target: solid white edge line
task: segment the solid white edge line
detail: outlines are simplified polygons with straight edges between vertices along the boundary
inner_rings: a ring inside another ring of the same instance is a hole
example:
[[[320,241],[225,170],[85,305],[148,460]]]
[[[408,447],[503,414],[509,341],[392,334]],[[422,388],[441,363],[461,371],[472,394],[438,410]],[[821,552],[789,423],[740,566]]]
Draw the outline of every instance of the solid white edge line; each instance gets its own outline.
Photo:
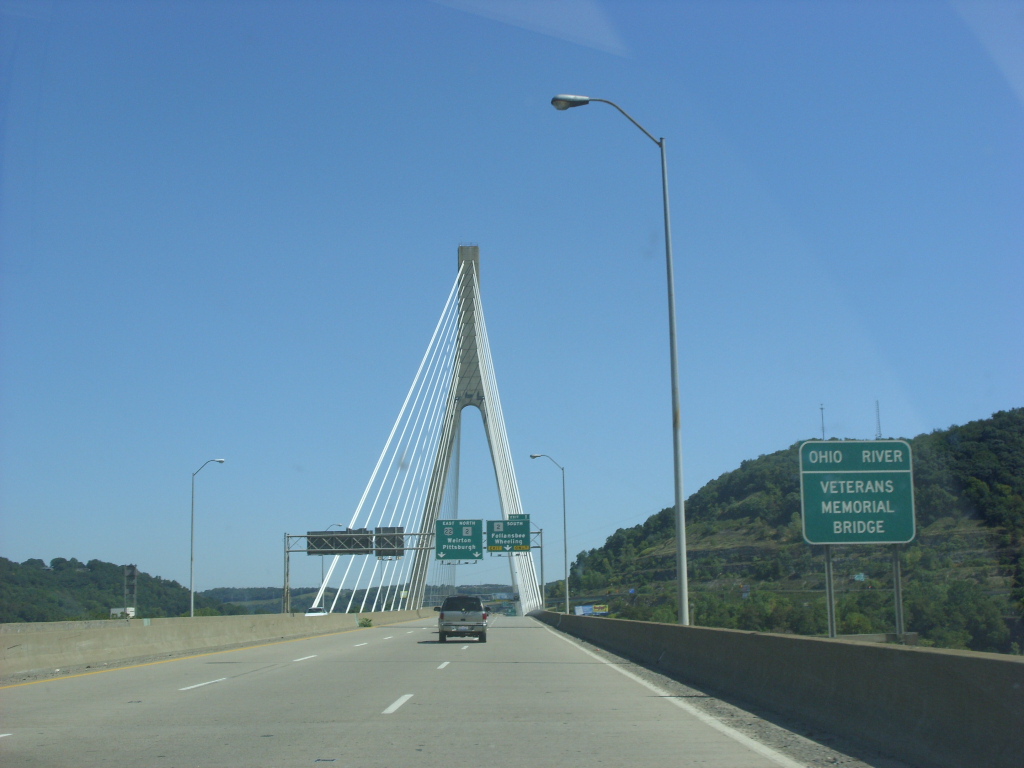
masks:
[[[762,744],[716,719],[654,684],[617,665],[611,663],[546,625],[541,624],[546,630],[579,650],[645,687],[727,736],[784,768],[806,768],[806,764],[792,759]]]
[[[310,659],[314,658],[318,655],[313,654],[315,655],[311,655],[304,657],[302,657],[298,659],[294,659],[293,662],[299,662]]]
[[[201,683],[183,688],[177,689],[180,691],[185,691],[212,684],[220,682],[228,679],[226,678],[222,678]]]
[[[412,698],[413,694],[405,694],[398,699],[383,711],[381,714],[391,714],[398,710],[402,705]]]
[[[438,670],[443,669],[451,663],[447,661],[446,661],[437,667]]]

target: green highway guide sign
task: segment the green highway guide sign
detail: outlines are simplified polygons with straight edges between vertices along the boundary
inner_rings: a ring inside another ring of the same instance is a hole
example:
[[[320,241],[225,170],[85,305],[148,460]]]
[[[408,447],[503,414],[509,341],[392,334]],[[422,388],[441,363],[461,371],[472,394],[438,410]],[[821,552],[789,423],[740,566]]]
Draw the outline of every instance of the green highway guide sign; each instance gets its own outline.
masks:
[[[507,520],[487,520],[487,536],[488,542],[487,551],[494,553],[508,553],[518,551],[530,551],[530,524],[528,515],[517,515]]]
[[[802,443],[799,449],[803,535],[808,544],[897,544],[912,541],[915,535],[915,520],[911,450],[909,444],[902,440],[857,441],[825,441],[813,440]]]
[[[456,519],[454,520],[437,520],[436,528],[435,560],[462,561],[483,559],[483,531],[482,520],[474,520]]]

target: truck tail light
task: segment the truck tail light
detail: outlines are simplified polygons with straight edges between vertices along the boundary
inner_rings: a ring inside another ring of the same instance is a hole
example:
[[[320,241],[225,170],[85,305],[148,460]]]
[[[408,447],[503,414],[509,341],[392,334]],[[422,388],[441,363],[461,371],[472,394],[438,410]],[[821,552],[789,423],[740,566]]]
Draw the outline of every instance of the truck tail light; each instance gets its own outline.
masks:
[[[444,612],[440,612],[439,617],[440,620],[444,620],[445,616]]]
[[[488,617],[488,613],[484,611],[483,616],[483,620],[486,621]]]

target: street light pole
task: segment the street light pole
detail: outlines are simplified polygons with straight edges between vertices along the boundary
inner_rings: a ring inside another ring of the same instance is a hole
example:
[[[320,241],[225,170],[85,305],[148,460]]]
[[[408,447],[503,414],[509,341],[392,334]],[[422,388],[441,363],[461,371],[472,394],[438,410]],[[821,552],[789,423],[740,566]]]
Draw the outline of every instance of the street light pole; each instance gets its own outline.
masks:
[[[657,139],[621,107],[609,100],[560,93],[550,101],[554,107],[561,111],[595,102],[605,103],[614,107],[637,127],[660,148],[661,162],[667,281],[671,380],[675,507],[676,511],[678,602],[678,618],[681,625],[689,625],[688,583],[685,520],[683,488],[683,474],[677,344],[674,280],[666,148],[666,138]]]
[[[191,515],[191,535],[190,558],[190,618],[194,617],[194,545],[195,517],[194,513],[195,503],[195,476],[208,464],[212,462],[225,463],[225,459],[212,459],[207,461],[194,472],[192,474],[192,492]]]
[[[570,614],[569,579],[569,566],[567,542],[566,490],[565,483],[565,470],[563,466],[559,464],[551,457],[545,454],[531,454],[530,458],[534,459],[543,457],[547,458],[560,469],[562,477],[563,520],[564,574],[565,596],[565,610],[566,614]]]

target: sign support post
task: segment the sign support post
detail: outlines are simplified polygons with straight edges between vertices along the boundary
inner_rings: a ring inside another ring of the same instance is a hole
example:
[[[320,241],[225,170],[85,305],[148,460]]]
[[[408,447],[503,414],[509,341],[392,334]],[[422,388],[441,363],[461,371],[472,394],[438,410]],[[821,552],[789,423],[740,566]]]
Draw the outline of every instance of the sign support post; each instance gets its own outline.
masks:
[[[282,597],[282,613],[286,614],[290,612],[290,567],[289,534],[285,531],[284,538],[284,585]]]
[[[895,618],[897,641],[902,644],[904,641],[904,617],[903,610],[901,568],[899,556],[899,545],[893,544],[892,549],[893,575],[894,587]]]
[[[834,591],[833,570],[831,544],[824,545],[825,553],[826,577],[826,591],[828,626],[828,637],[835,638],[837,634]]]
[[[540,590],[542,605],[542,610],[546,610],[546,583],[544,577],[544,560],[543,537],[543,529],[538,529],[540,556]]]

